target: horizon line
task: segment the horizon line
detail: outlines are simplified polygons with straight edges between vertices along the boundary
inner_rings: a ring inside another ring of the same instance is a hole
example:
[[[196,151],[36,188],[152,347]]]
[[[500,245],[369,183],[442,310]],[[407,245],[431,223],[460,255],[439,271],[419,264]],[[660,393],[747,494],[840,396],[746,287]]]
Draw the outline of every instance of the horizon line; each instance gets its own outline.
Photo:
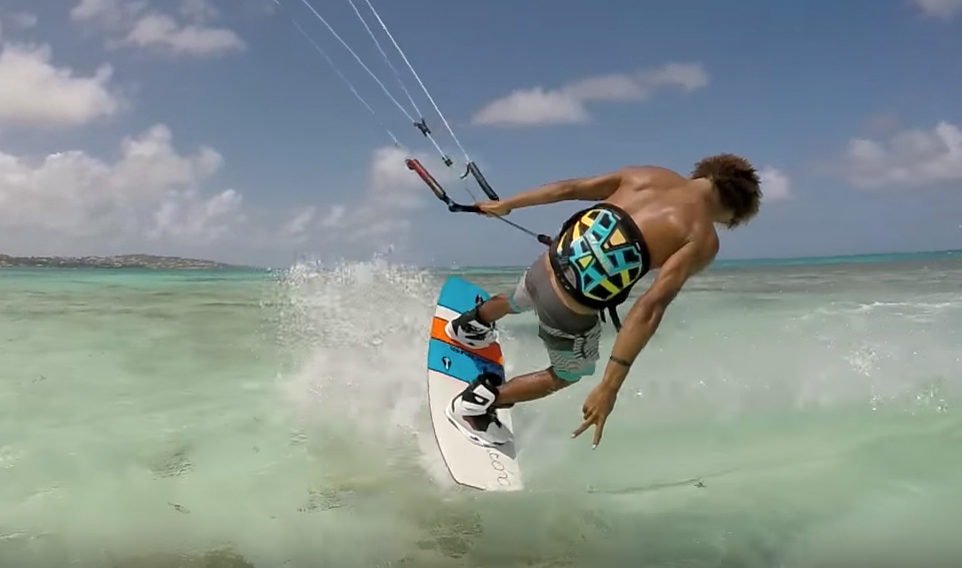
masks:
[[[776,256],[758,257],[741,257],[718,259],[710,266],[714,267],[726,263],[754,263],[777,262],[797,262],[842,259],[863,258],[868,259],[882,257],[940,255],[962,254],[962,248],[958,249],[950,249],[893,251],[866,253],[852,253],[821,255],[805,255],[780,257]],[[518,268],[526,265],[461,265],[456,269],[487,268]],[[450,266],[444,267],[437,265],[425,266],[425,268],[451,268]]]
[[[830,260],[860,259],[871,260],[881,257],[936,256],[962,254],[962,248],[950,248],[950,249],[894,251],[863,253],[852,253],[820,255],[777,256],[755,257],[741,257],[717,259],[708,269],[729,264],[754,264],[794,262],[801,263]],[[192,257],[182,257],[170,254],[126,253],[107,255],[15,255],[0,253],[0,257],[28,259],[65,259],[143,257],[184,261],[200,262],[218,265],[208,269],[240,269],[273,271],[284,268],[277,266],[244,264]],[[428,269],[459,270],[470,269],[512,269],[523,268],[527,264],[481,264],[459,265],[455,263],[449,263],[445,265],[417,264],[412,263],[413,267]],[[300,259],[286,265],[287,268],[307,259]]]

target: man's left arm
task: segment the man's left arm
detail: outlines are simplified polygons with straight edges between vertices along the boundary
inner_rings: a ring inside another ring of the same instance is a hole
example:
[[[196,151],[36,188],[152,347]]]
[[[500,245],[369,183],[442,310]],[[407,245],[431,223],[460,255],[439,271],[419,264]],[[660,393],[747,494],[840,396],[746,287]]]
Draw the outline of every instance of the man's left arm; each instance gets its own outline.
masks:
[[[601,201],[606,199],[617,190],[623,181],[624,171],[619,170],[613,172],[582,178],[563,180],[543,185],[503,200],[503,204],[511,210],[528,207],[554,203],[559,201],[578,200],[586,200]]]
[[[615,341],[608,364],[601,382],[603,386],[617,392],[626,378],[631,365],[656,331],[668,306],[674,299],[690,276],[703,268],[707,263],[705,256],[700,247],[693,241],[684,246],[669,258],[659,270],[655,280],[651,286],[635,303],[625,319]]]

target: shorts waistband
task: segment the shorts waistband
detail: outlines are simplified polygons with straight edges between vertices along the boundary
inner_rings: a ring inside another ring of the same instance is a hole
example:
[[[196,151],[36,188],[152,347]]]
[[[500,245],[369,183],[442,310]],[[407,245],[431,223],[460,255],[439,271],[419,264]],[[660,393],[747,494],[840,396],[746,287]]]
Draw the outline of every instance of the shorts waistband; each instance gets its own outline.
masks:
[[[545,255],[541,255],[530,267],[525,278],[525,287],[532,299],[542,323],[548,326],[570,334],[578,334],[586,332],[595,326],[599,317],[597,313],[587,314],[577,312],[568,307],[556,291],[551,282],[552,275],[545,264]]]

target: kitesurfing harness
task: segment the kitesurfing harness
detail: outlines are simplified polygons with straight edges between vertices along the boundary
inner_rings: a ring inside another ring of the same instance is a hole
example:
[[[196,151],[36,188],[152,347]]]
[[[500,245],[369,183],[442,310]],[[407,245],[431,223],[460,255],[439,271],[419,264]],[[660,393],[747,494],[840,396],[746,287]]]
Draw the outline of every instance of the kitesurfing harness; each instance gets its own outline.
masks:
[[[649,251],[641,232],[629,214],[614,204],[601,202],[576,212],[563,224],[558,236],[551,244],[548,253],[551,266],[560,285],[581,304],[601,310],[607,309],[616,329],[620,330],[622,324],[616,308],[627,299],[634,285],[648,272],[650,265]]]

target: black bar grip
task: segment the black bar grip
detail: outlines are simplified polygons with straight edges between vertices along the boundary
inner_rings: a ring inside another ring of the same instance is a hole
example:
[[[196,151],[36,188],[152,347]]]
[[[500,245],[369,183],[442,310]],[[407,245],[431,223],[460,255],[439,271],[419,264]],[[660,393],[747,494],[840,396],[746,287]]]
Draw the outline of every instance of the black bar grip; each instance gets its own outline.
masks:
[[[497,194],[491,187],[475,163],[472,161],[467,164],[467,170],[476,180],[481,188],[488,197],[493,200],[501,200]]]

